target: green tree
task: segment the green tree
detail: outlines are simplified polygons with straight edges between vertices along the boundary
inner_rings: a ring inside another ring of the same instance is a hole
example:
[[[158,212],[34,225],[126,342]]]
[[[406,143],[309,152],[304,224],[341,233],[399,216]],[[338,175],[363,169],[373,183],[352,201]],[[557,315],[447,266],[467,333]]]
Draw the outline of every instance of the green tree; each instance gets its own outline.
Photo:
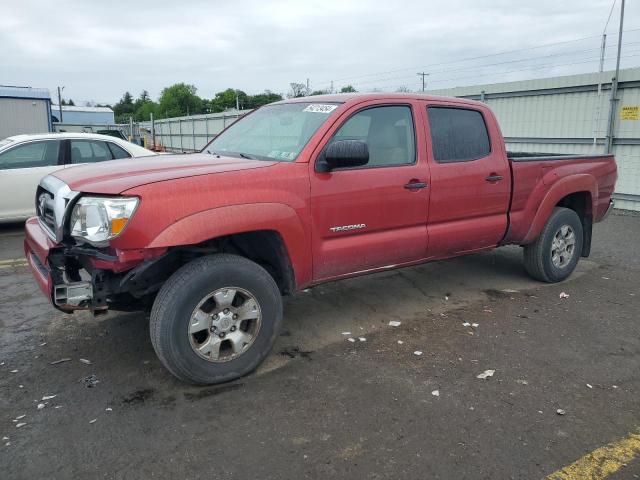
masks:
[[[358,91],[351,85],[346,85],[341,88],[340,93],[354,93]]]
[[[203,112],[203,100],[196,94],[197,90],[195,86],[183,83],[178,83],[162,90],[159,101],[158,111],[159,117],[164,118],[198,114]]]
[[[246,108],[257,108],[264,105],[282,100],[283,100],[282,95],[272,92],[270,90],[266,90],[262,93],[258,94],[249,96],[247,102]]]
[[[213,112],[222,112],[228,109],[235,109],[236,105],[236,95],[238,98],[238,102],[240,109],[247,108],[249,98],[247,94],[241,90],[231,88],[227,88],[226,90],[216,93],[213,99],[211,99],[209,108]]]
[[[128,91],[123,94],[123,96],[120,101],[116,103],[113,107],[116,123],[125,123],[129,121],[129,117],[133,115],[135,111],[135,108],[132,95]]]
[[[134,104],[134,116],[135,120],[140,121],[148,121],[150,118],[150,114],[153,113],[157,116],[158,108],[158,104],[152,101],[147,90],[143,90]]]
[[[313,91],[309,94],[310,96],[319,95],[324,95],[330,93],[328,90],[317,90]]]

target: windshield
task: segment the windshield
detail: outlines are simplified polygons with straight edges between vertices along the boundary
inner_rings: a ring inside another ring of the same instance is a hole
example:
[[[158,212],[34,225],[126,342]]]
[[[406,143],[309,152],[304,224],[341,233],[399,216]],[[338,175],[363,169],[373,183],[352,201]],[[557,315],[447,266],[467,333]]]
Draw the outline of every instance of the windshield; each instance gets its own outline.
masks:
[[[338,103],[323,103],[301,102],[265,106],[235,123],[206,146],[202,152],[262,160],[293,162],[303,148],[311,137],[328,117],[339,105]]]

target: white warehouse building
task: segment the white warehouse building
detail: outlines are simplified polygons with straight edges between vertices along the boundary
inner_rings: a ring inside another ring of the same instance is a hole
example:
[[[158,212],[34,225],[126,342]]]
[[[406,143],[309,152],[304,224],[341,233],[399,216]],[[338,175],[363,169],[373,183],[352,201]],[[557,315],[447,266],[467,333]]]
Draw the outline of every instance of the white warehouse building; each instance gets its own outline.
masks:
[[[0,86],[0,139],[19,134],[46,133],[52,131],[52,123],[50,107],[51,103],[49,89],[11,86]]]
[[[498,119],[509,151],[552,153],[575,153],[579,154],[600,153],[605,152],[613,71],[585,74],[494,84],[479,85],[430,91],[431,94],[462,97],[484,101],[492,108]],[[620,70],[614,125],[612,130],[613,142],[613,152],[617,161],[619,177],[615,195],[617,208],[640,211],[640,68]]]

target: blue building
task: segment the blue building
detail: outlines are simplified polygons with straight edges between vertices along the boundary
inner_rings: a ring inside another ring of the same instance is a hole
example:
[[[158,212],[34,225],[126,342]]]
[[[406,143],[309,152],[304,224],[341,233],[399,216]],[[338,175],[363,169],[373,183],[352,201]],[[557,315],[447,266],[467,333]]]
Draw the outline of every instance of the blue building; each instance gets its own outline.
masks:
[[[113,125],[115,121],[113,109],[106,107],[69,106],[62,105],[62,121],[60,121],[60,105],[51,105],[51,111],[53,122],[75,125]]]

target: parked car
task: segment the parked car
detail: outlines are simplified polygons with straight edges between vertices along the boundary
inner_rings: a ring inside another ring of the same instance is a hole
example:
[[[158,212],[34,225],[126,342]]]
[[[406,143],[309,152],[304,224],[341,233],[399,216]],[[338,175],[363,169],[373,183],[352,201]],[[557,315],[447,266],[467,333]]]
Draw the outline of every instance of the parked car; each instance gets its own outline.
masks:
[[[69,169],[43,178],[38,189],[38,216],[26,222],[25,254],[37,283],[56,308],[65,312],[141,309],[151,305],[151,341],[161,361],[178,379],[201,384],[224,382],[250,372],[267,356],[283,319],[282,295],[329,281],[487,250],[508,244],[523,245],[525,270],[542,282],[560,282],[572,273],[580,257],[589,256],[593,223],[602,220],[611,208],[617,169],[612,155],[536,155],[507,153],[497,121],[488,106],[476,101],[411,94],[334,95],[292,99],[262,107],[228,127],[199,154],[159,156],[144,162],[120,161]]]
[[[100,162],[108,160],[124,158],[154,156],[154,152],[117,138],[102,135],[79,133],[52,133],[46,134],[12,136],[0,141],[0,223],[13,222],[23,220],[35,214],[34,200],[37,187],[42,177],[56,170],[80,164]]]
[[[98,130],[96,133],[98,134],[110,136],[121,139],[127,141],[127,138],[121,130],[113,129],[110,129],[106,130]]]

